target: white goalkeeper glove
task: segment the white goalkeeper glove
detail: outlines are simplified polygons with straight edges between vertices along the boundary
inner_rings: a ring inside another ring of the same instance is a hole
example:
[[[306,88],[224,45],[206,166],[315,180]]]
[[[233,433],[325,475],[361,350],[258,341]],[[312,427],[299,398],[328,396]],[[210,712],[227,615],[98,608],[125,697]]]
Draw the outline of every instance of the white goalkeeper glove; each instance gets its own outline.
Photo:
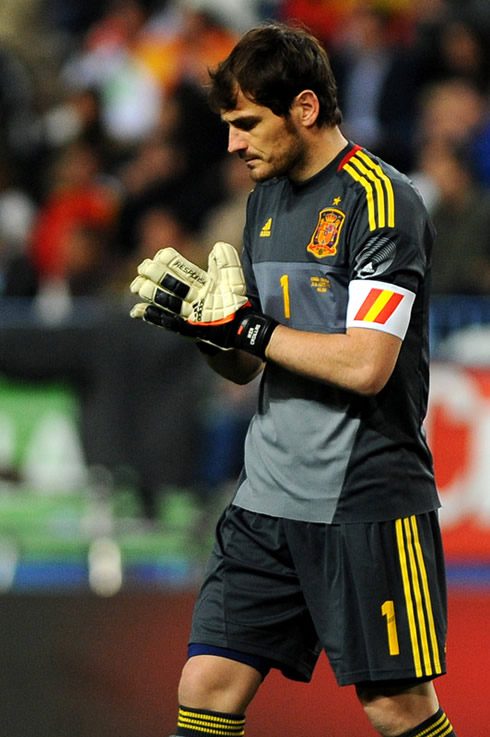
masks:
[[[149,303],[192,322],[210,323],[224,319],[247,303],[246,287],[239,255],[235,248],[228,243],[217,242],[209,254],[207,272],[186,259],[173,248],[166,248],[157,252],[153,259],[146,259],[138,266],[138,275],[131,284],[130,289]]]
[[[146,301],[136,304],[131,311],[131,316],[167,329],[198,341],[198,347],[209,353],[204,344],[219,350],[239,348],[265,359],[265,350],[278,322],[253,309],[246,295],[246,287],[238,253],[230,244],[219,242],[213,247],[208,260],[208,271],[205,271],[183,257],[173,248],[161,249],[154,258],[143,261],[138,268],[138,275],[129,288]]]

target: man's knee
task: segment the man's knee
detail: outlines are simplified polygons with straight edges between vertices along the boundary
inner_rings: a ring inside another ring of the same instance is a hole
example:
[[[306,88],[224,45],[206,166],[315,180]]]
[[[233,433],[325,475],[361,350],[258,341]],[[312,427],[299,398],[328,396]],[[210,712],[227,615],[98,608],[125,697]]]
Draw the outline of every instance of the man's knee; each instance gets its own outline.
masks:
[[[428,681],[414,685],[405,685],[385,684],[381,685],[374,683],[356,685],[356,692],[365,712],[375,729],[384,737],[393,737],[400,735],[416,726],[436,713],[439,707],[437,696],[432,682]]]
[[[262,681],[262,675],[253,667],[227,658],[211,655],[196,655],[187,661],[182,672],[178,691],[179,703],[190,707],[236,713],[242,713],[251,701]]]

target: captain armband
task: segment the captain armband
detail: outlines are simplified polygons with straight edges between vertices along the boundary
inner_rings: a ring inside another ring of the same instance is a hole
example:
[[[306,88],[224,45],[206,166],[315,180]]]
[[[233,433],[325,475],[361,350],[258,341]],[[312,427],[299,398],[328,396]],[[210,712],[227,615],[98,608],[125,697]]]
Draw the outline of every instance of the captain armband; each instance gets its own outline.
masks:
[[[410,319],[412,307],[415,299],[414,293],[402,287],[385,282],[374,280],[355,279],[349,283],[349,299],[347,309],[346,328],[359,327],[374,329],[394,335],[403,340],[407,331]]]

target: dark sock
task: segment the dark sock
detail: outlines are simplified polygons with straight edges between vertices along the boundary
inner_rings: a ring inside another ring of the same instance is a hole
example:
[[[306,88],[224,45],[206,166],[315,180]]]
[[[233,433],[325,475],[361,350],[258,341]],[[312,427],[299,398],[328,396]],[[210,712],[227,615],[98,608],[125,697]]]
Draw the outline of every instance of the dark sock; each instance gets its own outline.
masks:
[[[199,709],[190,708],[183,706],[179,706],[177,730],[175,737],[181,736],[190,737],[243,737],[245,724],[245,715],[241,714],[232,714]]]
[[[441,707],[440,709],[431,717],[420,724],[416,727],[398,736],[400,737],[457,737],[448,718]]]

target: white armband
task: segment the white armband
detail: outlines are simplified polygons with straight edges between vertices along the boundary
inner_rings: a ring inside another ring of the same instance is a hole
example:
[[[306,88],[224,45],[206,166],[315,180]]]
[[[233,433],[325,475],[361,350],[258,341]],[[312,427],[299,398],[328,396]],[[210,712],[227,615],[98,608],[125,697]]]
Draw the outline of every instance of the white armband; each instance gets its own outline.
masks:
[[[349,299],[347,309],[346,327],[360,327],[374,329],[389,333],[403,339],[407,330],[415,297],[414,293],[399,286],[375,280],[356,279],[349,283]]]

